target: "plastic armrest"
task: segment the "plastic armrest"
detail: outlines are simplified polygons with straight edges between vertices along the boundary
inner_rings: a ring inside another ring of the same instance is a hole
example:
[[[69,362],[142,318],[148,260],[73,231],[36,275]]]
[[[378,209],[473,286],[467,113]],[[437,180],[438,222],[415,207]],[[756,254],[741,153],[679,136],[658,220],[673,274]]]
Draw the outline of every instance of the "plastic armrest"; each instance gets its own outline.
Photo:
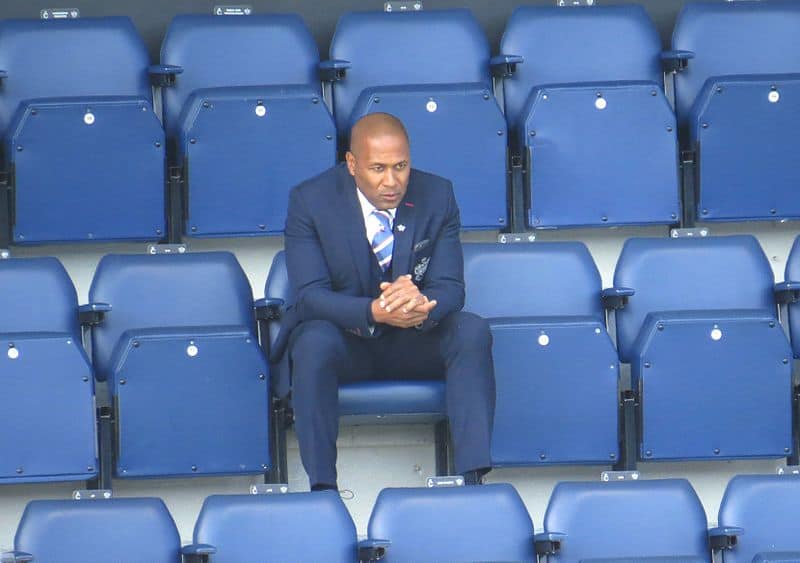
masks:
[[[669,72],[674,71],[681,71],[687,68],[689,60],[695,57],[695,53],[691,51],[679,50],[669,50],[661,53],[661,59],[664,70]]]
[[[800,282],[792,281],[783,281],[785,282],[776,283],[774,289],[776,300],[779,304],[783,304],[794,303],[800,300]]]
[[[184,71],[183,67],[175,65],[151,65],[148,70],[152,86],[167,87],[173,85],[176,79],[176,76]]]
[[[320,78],[324,81],[331,82],[339,81],[345,78],[346,70],[352,67],[352,63],[350,61],[334,59],[334,60],[323,61],[319,65]]]
[[[209,556],[216,553],[216,547],[208,544],[191,544],[186,546],[182,547],[181,552],[184,558],[184,563],[207,563],[209,560]]]
[[[537,555],[552,555],[557,554],[560,549],[561,543],[566,537],[566,534],[558,533],[540,533],[534,535],[534,544]]]
[[[374,539],[367,539],[359,542],[358,547],[358,553],[359,561],[377,561],[383,558],[387,549],[391,544],[390,540]]]
[[[103,323],[106,314],[112,310],[111,305],[106,303],[92,303],[88,304],[82,305],[79,308],[79,320],[81,325],[86,326],[97,326]]]
[[[255,301],[255,305],[256,317],[258,321],[269,321],[280,320],[282,313],[282,309],[284,304],[284,300],[279,298],[263,298]]]
[[[490,58],[490,64],[492,75],[496,77],[507,78],[512,76],[516,70],[516,65],[524,63],[524,57],[517,55],[509,55],[501,54]]]
[[[0,563],[8,563],[29,562],[34,561],[34,557],[30,554],[25,552],[19,551],[11,551],[9,552],[3,552],[0,556]]]
[[[738,536],[744,535],[744,531],[742,528],[734,527],[717,527],[709,530],[709,537],[711,548],[714,550],[725,550],[733,548],[737,544]]]
[[[635,290],[633,288],[615,287],[603,289],[601,296],[603,307],[610,310],[615,310],[623,308],[627,304],[628,298],[635,294]]]

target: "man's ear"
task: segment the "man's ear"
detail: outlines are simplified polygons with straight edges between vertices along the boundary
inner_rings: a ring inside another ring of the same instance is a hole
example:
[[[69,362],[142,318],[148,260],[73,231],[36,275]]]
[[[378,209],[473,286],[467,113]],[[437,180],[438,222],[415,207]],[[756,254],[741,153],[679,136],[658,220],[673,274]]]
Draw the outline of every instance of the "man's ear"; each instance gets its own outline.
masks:
[[[356,163],[355,158],[351,151],[347,151],[345,155],[346,162],[349,173],[353,176],[355,176],[355,167]]]

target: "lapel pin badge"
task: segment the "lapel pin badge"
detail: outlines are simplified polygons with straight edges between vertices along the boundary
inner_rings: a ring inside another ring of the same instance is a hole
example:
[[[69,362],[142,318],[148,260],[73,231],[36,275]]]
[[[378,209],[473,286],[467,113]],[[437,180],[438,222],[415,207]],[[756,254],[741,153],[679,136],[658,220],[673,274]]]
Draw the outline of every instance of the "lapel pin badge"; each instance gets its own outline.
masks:
[[[397,226],[397,230],[400,232],[404,232],[406,228],[406,226],[402,224],[398,224]]]

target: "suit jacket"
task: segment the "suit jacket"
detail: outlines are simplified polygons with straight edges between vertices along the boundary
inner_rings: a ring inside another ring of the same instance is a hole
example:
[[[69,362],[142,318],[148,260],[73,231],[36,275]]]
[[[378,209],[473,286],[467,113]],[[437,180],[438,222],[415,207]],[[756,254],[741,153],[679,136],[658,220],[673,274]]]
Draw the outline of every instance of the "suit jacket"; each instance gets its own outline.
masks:
[[[379,338],[384,328],[379,325],[370,330],[368,310],[378,291],[370,282],[373,256],[367,251],[366,231],[354,181],[345,164],[341,164],[295,187],[290,194],[285,234],[285,249],[289,279],[296,301],[284,313],[280,332],[272,349],[271,360],[278,361],[282,355],[292,329],[306,320],[327,320],[360,337]],[[463,256],[459,237],[460,227],[459,212],[450,182],[438,176],[412,169],[406,194],[398,206],[394,222],[393,279],[408,273],[427,298],[438,301],[420,330],[429,330],[448,314],[460,310],[464,303]]]

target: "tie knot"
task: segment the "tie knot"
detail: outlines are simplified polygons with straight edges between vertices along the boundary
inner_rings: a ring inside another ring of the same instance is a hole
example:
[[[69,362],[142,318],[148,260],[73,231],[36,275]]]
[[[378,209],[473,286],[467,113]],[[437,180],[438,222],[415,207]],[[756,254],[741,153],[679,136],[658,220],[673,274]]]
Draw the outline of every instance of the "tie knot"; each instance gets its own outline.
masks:
[[[391,230],[391,215],[388,211],[376,209],[372,211],[372,212],[379,220],[383,228],[387,230]]]

